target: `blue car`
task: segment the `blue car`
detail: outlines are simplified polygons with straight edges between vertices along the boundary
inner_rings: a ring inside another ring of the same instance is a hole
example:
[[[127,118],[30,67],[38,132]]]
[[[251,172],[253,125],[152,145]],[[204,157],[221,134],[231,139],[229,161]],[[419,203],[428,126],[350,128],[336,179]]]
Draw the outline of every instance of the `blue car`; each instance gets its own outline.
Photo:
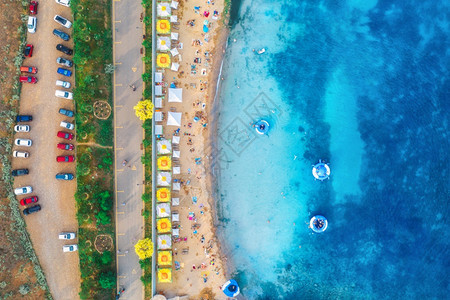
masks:
[[[55,175],[56,179],[61,180],[73,180],[74,176],[73,174],[69,173],[59,173]]]
[[[59,113],[68,117],[72,117],[74,116],[74,112],[70,110],[68,110],[61,108],[59,111]]]
[[[20,115],[16,116],[16,122],[28,122],[33,120],[31,119],[33,119],[31,115]]]
[[[58,68],[57,71],[58,74],[61,74],[65,76],[70,77],[72,75],[72,71],[62,68]]]

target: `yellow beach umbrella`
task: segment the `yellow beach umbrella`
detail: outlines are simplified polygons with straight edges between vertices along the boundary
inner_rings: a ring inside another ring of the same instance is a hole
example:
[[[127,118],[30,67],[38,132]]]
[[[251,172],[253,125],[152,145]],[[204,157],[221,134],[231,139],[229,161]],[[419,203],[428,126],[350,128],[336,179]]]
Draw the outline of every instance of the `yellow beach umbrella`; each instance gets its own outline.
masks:
[[[160,202],[170,202],[170,198],[171,194],[169,189],[167,188],[161,188],[157,190],[157,201]]]
[[[158,20],[156,25],[156,29],[158,34],[166,34],[170,33],[171,27],[169,20]]]
[[[157,162],[158,170],[170,170],[171,168],[171,157],[169,156],[162,156],[158,158]]]
[[[163,68],[168,68],[170,66],[171,60],[169,54],[163,53],[161,53],[157,55],[157,63],[158,67]]]
[[[171,223],[169,219],[167,218],[162,218],[157,220],[157,227],[158,233],[167,233],[171,231]]]
[[[172,270],[168,268],[161,268],[163,269],[158,269],[158,282],[161,283],[171,283],[172,281]]]
[[[172,252],[170,251],[158,251],[158,265],[164,266],[168,265],[172,265]]]

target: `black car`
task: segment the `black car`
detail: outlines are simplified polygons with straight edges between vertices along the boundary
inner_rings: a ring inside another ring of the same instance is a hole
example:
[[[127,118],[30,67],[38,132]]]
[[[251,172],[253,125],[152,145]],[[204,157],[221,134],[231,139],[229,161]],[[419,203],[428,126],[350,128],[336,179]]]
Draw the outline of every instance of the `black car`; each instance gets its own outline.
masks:
[[[29,170],[27,169],[16,169],[11,172],[12,176],[20,176],[27,175],[29,174]]]
[[[31,119],[33,119],[31,115],[20,115],[16,116],[16,122],[28,122],[33,120]]]
[[[74,116],[74,112],[70,110],[68,110],[61,108],[59,111],[59,113],[68,117],[72,117]]]
[[[53,33],[54,35],[59,37],[60,38],[65,41],[68,41],[70,38],[70,36],[66,33],[62,31],[55,29],[54,28]]]
[[[72,55],[73,54],[73,50],[61,44],[58,44],[56,47],[57,50],[62,52],[68,55]]]
[[[41,210],[41,206],[39,205],[34,205],[36,206],[29,207],[23,210],[23,214],[26,215],[33,214],[31,213],[37,212]]]

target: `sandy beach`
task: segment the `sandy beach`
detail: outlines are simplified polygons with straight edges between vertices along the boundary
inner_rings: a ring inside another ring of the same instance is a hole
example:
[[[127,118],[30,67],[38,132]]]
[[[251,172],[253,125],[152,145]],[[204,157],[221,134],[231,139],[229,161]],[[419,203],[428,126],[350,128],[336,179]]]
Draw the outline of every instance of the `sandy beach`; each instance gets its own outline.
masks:
[[[215,205],[212,192],[211,153],[213,153],[211,139],[211,111],[216,89],[216,85],[228,31],[222,15],[224,5],[223,1],[189,0],[191,1],[180,1],[178,9],[172,11],[172,15],[178,15],[178,24],[172,24],[172,32],[179,33],[179,44],[172,42],[172,49],[175,45],[181,55],[172,56],[172,61],[180,64],[179,70],[157,69],[163,72],[165,92],[164,105],[161,110],[165,115],[165,120],[159,124],[164,124],[164,138],[171,139],[177,127],[165,125],[169,111],[183,112],[179,133],[180,139],[179,149],[181,153],[179,163],[174,162],[174,166],[181,166],[181,174],[173,177],[181,180],[181,190],[172,197],[180,197],[180,205],[172,207],[172,211],[178,212],[180,217],[179,227],[181,235],[172,247],[175,263],[172,283],[157,283],[157,293],[170,297],[187,295],[191,299],[227,299],[220,288],[227,280],[218,241],[215,235],[214,218]],[[171,84],[183,89],[183,103],[168,103],[167,90]],[[204,33],[207,19],[208,32]]]

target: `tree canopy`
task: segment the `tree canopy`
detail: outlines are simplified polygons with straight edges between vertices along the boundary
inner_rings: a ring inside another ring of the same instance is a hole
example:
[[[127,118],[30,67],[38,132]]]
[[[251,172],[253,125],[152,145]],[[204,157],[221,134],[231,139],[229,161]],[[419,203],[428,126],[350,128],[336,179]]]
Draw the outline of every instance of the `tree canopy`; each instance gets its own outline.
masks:
[[[149,237],[141,240],[139,240],[135,246],[135,251],[138,256],[141,260],[151,257],[153,253],[153,244]]]
[[[150,99],[149,101],[147,98],[147,100],[141,101],[138,102],[136,106],[134,106],[135,113],[138,118],[143,121],[147,120],[148,119],[152,119],[153,113],[153,108],[154,106]]]

